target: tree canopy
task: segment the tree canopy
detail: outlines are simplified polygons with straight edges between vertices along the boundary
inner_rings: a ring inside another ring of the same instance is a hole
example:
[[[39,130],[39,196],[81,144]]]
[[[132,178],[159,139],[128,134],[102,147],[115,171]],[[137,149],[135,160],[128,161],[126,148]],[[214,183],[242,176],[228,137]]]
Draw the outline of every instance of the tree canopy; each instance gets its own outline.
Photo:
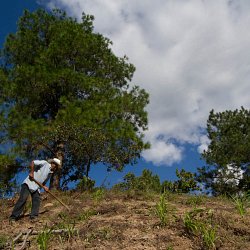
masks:
[[[207,187],[212,188],[212,191],[216,194],[237,192],[236,191],[249,189],[250,155],[250,111],[242,107],[233,111],[229,110],[216,113],[213,109],[210,113],[207,123],[207,130],[210,143],[207,150],[203,152],[202,156],[208,165],[198,170],[200,174],[199,179],[205,183]],[[242,177],[240,173],[244,173]]]
[[[58,10],[50,12],[40,9],[34,12],[25,11],[23,15],[19,20],[16,33],[8,35],[1,54],[0,80],[1,84],[1,132],[4,136],[4,140],[12,145],[11,152],[6,152],[15,156],[19,161],[24,163],[35,158],[59,157],[63,162],[63,166],[60,172],[51,184],[59,187],[61,177],[67,182],[89,174],[90,166],[99,163],[106,164],[108,169],[115,168],[121,171],[125,165],[135,163],[140,156],[142,150],[150,146],[143,141],[143,131],[147,129],[147,114],[145,108],[149,101],[149,96],[147,92],[139,87],[130,85],[135,69],[126,56],[119,58],[111,50],[112,41],[100,34],[94,32],[93,22],[94,17],[83,13],[81,22],[68,16],[65,12]]]

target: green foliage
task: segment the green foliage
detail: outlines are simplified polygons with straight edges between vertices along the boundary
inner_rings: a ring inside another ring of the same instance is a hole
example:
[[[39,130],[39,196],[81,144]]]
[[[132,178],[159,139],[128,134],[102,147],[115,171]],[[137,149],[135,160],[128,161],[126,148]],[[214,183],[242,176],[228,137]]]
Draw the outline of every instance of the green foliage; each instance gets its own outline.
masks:
[[[248,190],[250,187],[250,162],[249,158],[250,152],[250,111],[241,107],[240,111],[237,109],[233,111],[227,110],[223,112],[214,113],[214,110],[211,111],[207,122],[207,130],[210,143],[207,151],[204,151],[202,155],[203,159],[206,160],[207,166],[198,169],[199,174],[197,180],[204,183],[206,188],[211,188],[214,195],[227,194],[234,194],[242,190]],[[243,170],[244,172],[243,179],[239,181],[235,177]],[[228,165],[233,170],[228,172]]]
[[[172,192],[183,193],[187,193],[191,191],[200,190],[195,179],[195,175],[190,172],[188,172],[183,169],[180,171],[176,170],[176,174],[179,180],[173,182],[169,181],[163,181],[161,185],[159,175],[153,175],[150,170],[144,169],[141,176],[137,177],[131,172],[125,175],[123,183],[116,184],[112,189],[118,189],[122,191],[132,191],[141,192],[148,193],[146,192],[166,193],[167,191]]]
[[[80,221],[86,221],[92,216],[97,214],[97,213],[96,211],[92,209],[89,209],[85,211],[80,214],[78,218]]]
[[[155,210],[156,214],[160,220],[161,224],[161,226],[166,226],[168,224],[169,218],[170,209],[169,208],[165,198],[165,194],[162,194],[160,197],[160,201],[157,203],[156,208]]]
[[[180,172],[177,168],[176,171],[176,176],[180,179],[176,181],[175,184],[177,191],[177,192],[186,193],[190,192],[191,191],[200,190],[200,189],[197,184],[197,181],[195,180],[195,176],[193,173],[186,171],[183,168]]]
[[[34,12],[25,11],[18,23],[17,32],[8,36],[1,52],[0,78],[1,82],[1,100],[0,107],[5,107],[0,122],[0,131],[4,132],[6,141],[12,144],[16,156],[25,161],[38,157],[44,158],[57,156],[63,159],[64,165],[57,177],[57,184],[61,183],[58,179],[62,176],[65,185],[69,181],[81,179],[84,175],[88,176],[91,166],[100,163],[106,165],[108,169],[122,170],[125,165],[136,163],[142,150],[150,146],[143,141],[143,131],[147,129],[147,114],[145,108],[149,101],[149,97],[145,90],[135,86],[130,88],[129,83],[132,79],[135,68],[128,60],[126,56],[120,58],[114,55],[111,49],[111,41],[98,33],[94,33],[93,16],[83,14],[81,22],[78,22],[60,10],[49,12],[40,9]]]
[[[163,180],[161,187],[162,187],[161,191],[164,192],[168,191],[172,192],[176,192],[176,188],[175,183],[171,181],[165,180],[164,182]]]
[[[52,236],[51,229],[47,229],[47,228],[45,229],[41,232],[38,234],[37,239],[38,246],[40,250],[47,250],[48,248],[48,244],[51,237]]]
[[[172,192],[185,193],[187,193],[191,191],[200,190],[200,189],[196,180],[195,179],[195,174],[194,174],[183,169],[182,168],[180,172],[177,168],[176,171],[176,175],[178,179],[178,180],[173,182],[169,181],[164,181],[162,184],[162,191],[168,190]]]
[[[65,224],[64,229],[65,227],[66,231],[64,235],[65,235],[69,243],[69,241],[73,238],[75,234],[78,234],[78,232],[75,228],[75,224],[73,224],[67,223],[69,224]]]
[[[158,192],[158,194],[161,190],[161,186],[159,177],[157,175],[153,175],[151,171],[146,169],[144,169],[141,176],[137,177],[132,173],[131,172],[127,174],[124,178],[124,182],[122,183],[120,183],[114,186],[114,190],[115,189],[117,188],[122,190],[123,191],[132,190],[140,192]]]
[[[100,188],[96,189],[92,195],[93,198],[96,203],[100,202],[104,197],[105,195],[105,190],[103,188]]]
[[[215,244],[218,239],[216,227],[213,222],[213,212],[212,210],[208,210],[197,208],[195,208],[189,212],[185,213],[184,217],[183,218],[183,222],[186,230],[188,234],[202,238],[204,249],[215,249]]]
[[[241,196],[231,196],[231,198],[234,204],[236,209],[242,217],[246,214],[247,210],[248,205],[249,207],[250,201],[250,200],[247,193]]]
[[[0,249],[4,249],[6,245],[8,238],[4,235],[0,235]]]
[[[91,191],[93,190],[95,185],[95,181],[85,176],[84,176],[77,185],[76,188],[78,190],[82,192],[85,191]]]
[[[184,225],[188,233],[192,233],[196,234],[196,233],[198,230],[198,226],[196,222],[196,220],[195,222],[189,213],[185,214],[185,215],[183,219]]]
[[[207,226],[206,227],[203,223],[201,227],[202,237],[203,243],[206,249],[216,249],[216,245],[215,244],[218,238],[216,228],[212,227],[211,225]]]
[[[248,190],[245,194],[245,196],[249,203],[250,201],[250,190]]]
[[[171,246],[169,246],[165,249],[168,250],[172,250],[175,249]]]
[[[16,186],[14,178],[15,174],[19,169],[19,168],[16,164],[14,159],[10,156],[8,155],[4,155],[0,154],[0,198],[2,198],[7,194],[8,194],[13,191],[13,190]]]

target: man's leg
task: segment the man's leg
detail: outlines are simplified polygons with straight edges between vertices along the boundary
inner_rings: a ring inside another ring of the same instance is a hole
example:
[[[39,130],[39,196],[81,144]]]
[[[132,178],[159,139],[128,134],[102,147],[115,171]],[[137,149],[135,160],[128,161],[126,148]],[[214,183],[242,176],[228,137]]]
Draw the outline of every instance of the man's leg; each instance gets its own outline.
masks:
[[[29,189],[27,185],[28,184],[22,184],[21,187],[20,195],[18,200],[14,207],[14,208],[10,217],[10,219],[11,219],[15,220],[19,218],[19,217],[23,211],[25,204],[30,193]]]
[[[37,218],[38,214],[39,214],[40,200],[40,194],[38,190],[36,191],[31,194],[32,198],[32,207],[30,217],[32,219]]]

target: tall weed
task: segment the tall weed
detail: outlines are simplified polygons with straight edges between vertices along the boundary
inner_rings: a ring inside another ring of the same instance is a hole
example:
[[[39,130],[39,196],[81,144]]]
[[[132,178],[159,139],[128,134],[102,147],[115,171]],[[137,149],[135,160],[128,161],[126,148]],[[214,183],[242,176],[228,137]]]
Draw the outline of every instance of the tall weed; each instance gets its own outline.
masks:
[[[241,197],[234,196],[234,197],[231,196],[232,199],[236,209],[238,212],[242,217],[246,214],[247,210],[248,203],[249,203],[248,199],[247,194],[245,194]]]
[[[46,229],[44,230],[38,234],[37,238],[37,242],[38,244],[39,250],[47,250],[48,248],[48,244],[52,234],[51,231],[51,229]]]
[[[201,229],[203,242],[204,246],[208,249],[215,249],[216,247],[215,243],[218,238],[217,236],[216,227],[211,227],[213,226],[209,225],[202,224]]]
[[[169,209],[166,201],[165,196],[163,193],[160,197],[160,201],[157,203],[156,208],[156,214],[159,218],[162,226],[166,226],[168,222],[169,218]]]
[[[217,227],[213,225],[212,217],[213,219],[213,211],[210,209],[211,210],[199,209],[196,208],[191,211],[185,214],[183,220],[183,222],[187,232],[188,233],[192,235],[197,236],[202,238],[203,244],[204,249],[215,249],[215,244],[218,239],[216,228]]]

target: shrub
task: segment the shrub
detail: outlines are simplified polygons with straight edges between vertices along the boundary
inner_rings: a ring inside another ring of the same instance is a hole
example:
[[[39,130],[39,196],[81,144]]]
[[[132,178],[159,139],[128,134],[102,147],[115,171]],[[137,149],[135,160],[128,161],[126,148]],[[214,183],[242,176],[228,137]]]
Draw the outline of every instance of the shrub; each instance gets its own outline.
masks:
[[[90,179],[89,177],[84,176],[77,185],[77,187],[76,185],[77,190],[84,191],[92,191],[95,185],[95,181]]]
[[[131,172],[126,175],[125,175],[123,183],[116,184],[114,187],[114,189],[118,189],[122,191],[127,191],[132,190],[136,191],[149,192],[147,191],[158,192],[158,194],[161,190],[161,185],[159,177],[157,175],[153,175],[151,171],[150,170],[144,169],[141,176],[137,177],[132,173]]]
[[[176,171],[176,176],[180,179],[175,182],[175,186],[177,191],[183,193],[187,193],[191,191],[200,190],[200,189],[196,180],[195,179],[195,174],[194,174],[190,172],[186,171],[183,169],[180,171],[179,172],[177,168]]]

